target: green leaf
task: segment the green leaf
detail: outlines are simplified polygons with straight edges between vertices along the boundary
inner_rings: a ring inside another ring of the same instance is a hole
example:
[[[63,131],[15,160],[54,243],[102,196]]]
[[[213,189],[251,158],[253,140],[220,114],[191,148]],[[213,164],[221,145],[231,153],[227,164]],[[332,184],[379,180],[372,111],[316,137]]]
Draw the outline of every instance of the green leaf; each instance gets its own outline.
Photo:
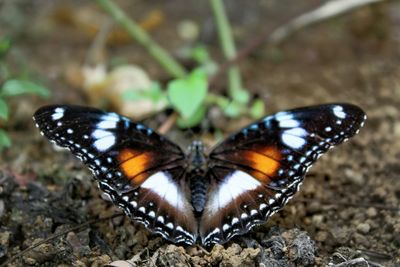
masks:
[[[265,112],[265,106],[263,101],[259,99],[256,99],[253,103],[252,107],[250,109],[250,114],[252,118],[257,119],[258,119],[264,116]]]
[[[30,93],[31,94],[35,94],[44,97],[48,97],[49,93],[48,89],[42,86],[30,81],[22,80],[9,80],[4,83],[2,88],[0,90],[0,96],[3,97],[9,96],[13,96]]]
[[[243,89],[241,90],[235,91],[233,96],[232,97],[234,100],[235,101],[241,104],[246,104],[248,103],[250,99],[250,95],[248,91]]]
[[[7,120],[8,118],[8,108],[7,104],[4,100],[0,98],[0,118],[5,119],[3,120]]]
[[[205,46],[203,45],[198,45],[192,49],[192,55],[193,59],[199,63],[204,63],[210,59],[208,58],[210,58],[207,50]]]
[[[185,78],[183,79],[177,79],[172,81],[168,83],[167,88],[167,93],[169,100],[171,104],[180,114],[184,119],[190,119],[194,114],[200,107],[203,103],[207,94],[207,86],[208,88],[207,76],[204,70],[200,69],[196,69]]]
[[[3,148],[10,147],[11,145],[11,141],[8,135],[4,130],[0,129],[0,150],[5,149]]]
[[[231,102],[223,111],[226,116],[231,118],[235,118],[239,117],[241,113],[242,107],[239,103],[235,102]]]
[[[186,119],[182,117],[180,117],[177,119],[177,123],[178,127],[183,128],[190,128],[195,126],[199,124],[203,119],[206,113],[206,109],[205,106],[200,106],[198,110],[189,118]]]

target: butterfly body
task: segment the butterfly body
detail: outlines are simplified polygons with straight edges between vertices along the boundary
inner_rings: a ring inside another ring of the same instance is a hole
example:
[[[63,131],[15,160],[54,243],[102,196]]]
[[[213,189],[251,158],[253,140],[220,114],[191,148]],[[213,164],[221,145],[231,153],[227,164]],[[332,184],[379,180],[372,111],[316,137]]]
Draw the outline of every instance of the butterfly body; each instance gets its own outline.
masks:
[[[281,209],[298,190],[307,171],[320,155],[356,134],[363,124],[366,117],[361,109],[351,104],[335,103],[301,108],[276,113],[250,125],[229,137],[206,154],[203,144],[199,141],[194,141],[186,154],[175,144],[144,125],[132,122],[127,118],[114,113],[108,113],[92,108],[63,105],[42,107],[35,113],[34,118],[42,133],[53,142],[68,149],[88,166],[102,191],[131,218],[143,224],[149,229],[176,243],[192,244],[199,241],[206,246],[229,241],[233,236],[244,234],[257,225],[264,223],[272,214]]]

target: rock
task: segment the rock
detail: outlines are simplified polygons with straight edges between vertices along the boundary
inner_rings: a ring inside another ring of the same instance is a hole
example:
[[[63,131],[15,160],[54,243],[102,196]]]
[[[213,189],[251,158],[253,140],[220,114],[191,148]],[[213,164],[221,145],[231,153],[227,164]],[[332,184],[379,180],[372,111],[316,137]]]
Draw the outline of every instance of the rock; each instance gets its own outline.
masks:
[[[370,231],[370,225],[367,223],[361,223],[357,225],[357,231],[361,233],[366,234]]]
[[[312,224],[317,227],[320,227],[324,220],[324,216],[320,214],[317,214],[313,216],[312,219]]]
[[[316,240],[320,242],[323,242],[327,240],[329,233],[325,231],[319,231],[315,237],[315,241]]]
[[[315,258],[315,253],[316,249],[314,241],[308,236],[306,232],[300,232],[289,246],[289,256],[292,261],[296,263],[296,265],[303,266],[310,266],[314,264]]]
[[[333,237],[334,240],[337,244],[344,245],[348,243],[351,237],[351,231],[346,227],[335,227],[332,229],[330,229],[330,232]]]
[[[184,248],[180,246],[170,245],[168,245],[165,250],[160,250],[158,258],[157,256],[156,265],[159,266],[174,266],[181,267],[190,266],[189,260]],[[154,254],[157,255],[157,253]]]

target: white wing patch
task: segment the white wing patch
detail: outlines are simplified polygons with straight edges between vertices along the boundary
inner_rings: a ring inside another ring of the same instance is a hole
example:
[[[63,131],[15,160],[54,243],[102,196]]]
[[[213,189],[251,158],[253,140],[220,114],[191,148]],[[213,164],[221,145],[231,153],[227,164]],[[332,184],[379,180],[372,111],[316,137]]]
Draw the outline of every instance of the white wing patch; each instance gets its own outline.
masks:
[[[184,197],[178,188],[177,184],[171,179],[167,173],[163,172],[157,172],[145,180],[145,182],[140,186],[147,189],[158,195],[162,199],[166,201],[172,206],[178,209],[183,211],[184,205],[184,201],[185,203]]]
[[[239,196],[247,191],[255,189],[262,184],[259,181],[248,174],[242,171],[237,170],[224,179],[225,180],[219,187],[212,197],[211,196],[210,203],[208,209],[211,209],[212,212],[216,212],[220,209],[224,208],[226,206]]]

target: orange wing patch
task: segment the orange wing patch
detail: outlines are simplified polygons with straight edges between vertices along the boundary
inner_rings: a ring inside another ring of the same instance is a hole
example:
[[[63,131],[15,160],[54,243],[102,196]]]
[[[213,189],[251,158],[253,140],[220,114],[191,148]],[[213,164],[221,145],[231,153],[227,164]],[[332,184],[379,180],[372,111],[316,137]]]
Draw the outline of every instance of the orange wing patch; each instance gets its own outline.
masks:
[[[141,175],[142,172],[146,170],[150,162],[152,157],[151,153],[147,152],[143,152],[137,151],[130,149],[123,149],[119,154],[118,158],[120,162],[121,169],[128,178],[131,178],[133,183],[137,185],[141,184],[148,175]]]
[[[268,177],[256,175],[258,179],[259,179],[263,182],[268,182],[269,178],[273,177],[280,166],[280,162],[281,156],[280,152],[274,147],[267,147],[266,149],[260,150],[256,152],[252,151],[247,151],[245,157],[249,162],[251,167],[254,169],[267,175]]]

